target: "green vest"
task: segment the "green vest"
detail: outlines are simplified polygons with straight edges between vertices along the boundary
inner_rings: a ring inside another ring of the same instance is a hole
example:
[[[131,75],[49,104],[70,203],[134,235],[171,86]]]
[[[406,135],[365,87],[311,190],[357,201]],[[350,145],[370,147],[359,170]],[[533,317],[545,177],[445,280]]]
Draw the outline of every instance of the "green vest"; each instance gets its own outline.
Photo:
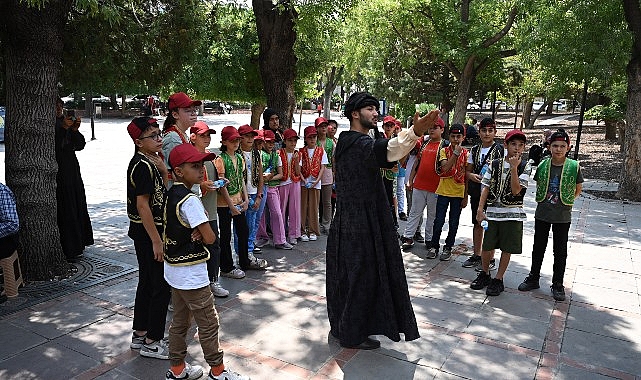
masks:
[[[575,198],[576,183],[579,167],[578,161],[566,158],[562,170],[559,188],[561,202],[567,206],[572,206]],[[537,175],[536,202],[542,202],[545,198],[549,184],[550,169],[551,163],[551,158],[546,158],[537,166]]]

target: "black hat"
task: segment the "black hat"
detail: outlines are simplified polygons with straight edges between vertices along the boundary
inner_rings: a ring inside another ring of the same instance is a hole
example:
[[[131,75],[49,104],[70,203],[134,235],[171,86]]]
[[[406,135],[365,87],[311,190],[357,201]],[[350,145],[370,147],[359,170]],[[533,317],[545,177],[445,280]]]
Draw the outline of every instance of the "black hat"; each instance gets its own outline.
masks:
[[[344,109],[344,114],[350,122],[352,119],[351,113],[365,107],[370,106],[375,106],[378,111],[379,107],[379,102],[377,98],[366,92],[354,92],[349,98],[345,104]]]
[[[278,112],[275,110],[271,108],[266,108],[263,113],[264,124],[266,127],[269,125],[269,121],[272,115],[278,115]]]
[[[465,131],[464,127],[460,124],[456,123],[458,124],[452,124],[451,128],[450,126],[449,134],[458,134],[465,135]]]

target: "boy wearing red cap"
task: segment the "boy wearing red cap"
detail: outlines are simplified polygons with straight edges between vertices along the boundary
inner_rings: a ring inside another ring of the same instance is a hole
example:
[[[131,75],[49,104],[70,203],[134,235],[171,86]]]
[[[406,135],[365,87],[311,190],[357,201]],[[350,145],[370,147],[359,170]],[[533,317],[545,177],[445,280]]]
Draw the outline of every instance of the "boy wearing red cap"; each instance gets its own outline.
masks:
[[[440,162],[437,158],[440,150],[448,144],[441,137],[444,127],[444,121],[439,117],[434,124],[429,130],[429,140],[423,142],[410,172],[410,177],[407,188],[412,191],[412,204],[410,209],[410,213],[403,236],[401,238],[403,249],[410,249],[414,244],[413,237],[417,231],[416,230],[422,220],[423,214],[427,207],[427,217],[425,220],[425,237],[426,247],[428,251],[427,258],[435,258],[437,255],[436,250],[430,244],[436,212],[436,207],[437,195],[435,193],[440,181],[439,173],[440,169]]]
[[[300,150],[301,162],[301,240],[304,241],[315,241],[320,234],[319,219],[319,198],[321,187],[321,181],[325,168],[329,161],[325,150],[321,147],[317,147],[317,131],[315,126],[309,126],[304,129],[305,141],[305,146]]]
[[[201,106],[202,102],[198,100],[192,100],[188,95],[183,92],[179,92],[171,95],[168,102],[169,112],[163,126],[163,134],[162,155],[167,166],[169,166],[168,159],[170,153],[173,148],[181,144],[189,143],[189,136],[186,131],[197,121],[197,106]],[[170,180],[169,187],[171,184],[171,173],[169,174]]]
[[[321,219],[320,226],[321,232],[326,234],[329,230],[332,217],[332,205],[331,201],[332,197],[332,191],[334,180],[332,169],[333,156],[335,148],[335,144],[333,140],[328,137],[328,122],[324,117],[320,117],[315,120],[315,125],[317,133],[317,146],[322,147],[327,155],[328,163],[323,171],[321,182],[320,202],[321,206],[319,212],[319,216]]]
[[[478,223],[488,220],[488,226],[482,244],[482,270],[471,284],[471,289],[480,290],[487,286],[486,295],[491,296],[497,296],[504,291],[503,277],[509,263],[511,254],[520,254],[522,250],[523,222],[528,220],[523,207],[523,199],[526,192],[531,169],[530,164],[522,160],[521,156],[525,147],[526,137],[520,130],[514,129],[507,133],[505,139],[507,154],[505,158],[492,160],[482,180],[482,189],[476,216]],[[489,270],[490,260],[497,248],[502,251],[498,269],[495,278],[491,278]]]
[[[539,288],[540,271],[547,246],[550,227],[553,232],[553,247],[554,259],[551,292],[555,300],[560,301],[565,300],[563,281],[566,264],[568,235],[571,221],[571,213],[574,200],[581,194],[583,179],[579,162],[565,157],[570,149],[570,137],[564,129],[560,129],[549,136],[549,150],[552,156],[542,160],[538,166],[534,178],[537,182],[536,193],[537,207],[535,213],[535,230],[532,257],[532,265],[528,277],[517,287],[521,291],[527,291]]]
[[[440,181],[436,191],[437,196],[436,215],[432,235],[431,246],[438,253],[440,246],[440,238],[445,221],[446,213],[449,206],[449,227],[443,250],[439,258],[442,261],[450,260],[458,228],[461,211],[467,206],[467,183],[465,177],[468,150],[461,146],[464,136],[464,127],[460,124],[453,124],[450,129],[449,134],[450,145],[440,150],[438,159],[441,163]]]
[[[134,349],[141,349],[140,356],[168,359],[168,349],[163,339],[165,328],[167,310],[170,300],[170,288],[163,276],[163,256],[164,250],[162,237],[163,229],[163,208],[166,196],[166,187],[168,170],[164,162],[158,155],[162,147],[162,136],[156,119],[145,117],[137,117],[128,125],[127,130],[135,145],[135,153],[129,164],[127,171],[127,211],[130,222],[128,236],[133,240],[139,267],[139,279],[135,295],[133,326],[134,330],[130,347]]]
[[[166,374],[166,379],[195,379],[202,376],[203,370],[201,366],[192,366],[184,361],[187,351],[186,336],[193,317],[198,327],[199,340],[205,360],[211,367],[209,379],[248,379],[227,369],[223,363],[223,352],[220,348],[218,339],[219,319],[214,304],[214,298],[210,288],[206,261],[210,258],[210,253],[206,246],[213,243],[216,239],[201,201],[191,190],[193,185],[201,183],[204,178],[203,160],[211,160],[216,156],[212,153],[201,153],[191,144],[182,144],[173,149],[169,156],[169,160],[175,179],[173,186],[168,191],[164,212],[166,225],[165,229],[164,278],[171,287],[174,312],[169,331],[169,356],[171,367]],[[195,230],[200,238],[194,239]]]
[[[301,224],[300,220],[301,216],[300,206],[301,192],[301,187],[299,183],[301,179],[300,156],[296,149],[296,145],[299,138],[295,130],[291,129],[284,130],[284,148],[279,149],[279,155],[282,163],[283,173],[279,187],[279,193],[281,205],[281,211],[285,221],[285,215],[288,215],[288,237],[287,241],[292,245],[296,245],[298,237],[301,237]]]

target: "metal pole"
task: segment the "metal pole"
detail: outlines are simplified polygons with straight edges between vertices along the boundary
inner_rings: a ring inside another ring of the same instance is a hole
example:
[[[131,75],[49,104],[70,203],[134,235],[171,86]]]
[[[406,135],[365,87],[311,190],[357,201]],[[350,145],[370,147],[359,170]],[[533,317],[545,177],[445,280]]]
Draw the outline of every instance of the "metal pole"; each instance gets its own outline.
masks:
[[[577,160],[578,158],[579,147],[582,129],[586,104],[587,93],[588,89],[588,82],[586,78],[584,81],[584,85],[582,97],[582,102],[580,111],[579,122],[577,133],[575,149],[574,155],[574,159]]]
[[[496,120],[496,111],[497,113],[496,106],[496,88],[493,92],[492,97],[491,112],[492,110],[492,119]]]
[[[92,106],[90,112],[91,129],[92,135],[91,140],[96,140],[95,133],[94,117],[95,109],[95,104],[91,102]]]
[[[515,108],[514,129],[516,129],[517,125],[518,118],[518,114],[520,99],[520,97],[517,93],[517,96]]]

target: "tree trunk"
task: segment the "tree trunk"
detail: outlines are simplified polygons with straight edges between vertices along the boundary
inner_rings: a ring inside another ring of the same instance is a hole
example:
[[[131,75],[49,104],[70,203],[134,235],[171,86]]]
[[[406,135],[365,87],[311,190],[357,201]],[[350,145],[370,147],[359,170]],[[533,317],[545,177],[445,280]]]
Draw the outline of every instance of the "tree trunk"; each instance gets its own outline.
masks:
[[[263,112],[265,109],[265,104],[260,103],[253,103],[251,106],[251,124],[252,128],[257,129],[260,127],[261,121],[261,116]]]
[[[19,252],[24,277],[28,280],[48,280],[68,273],[68,267],[61,246],[56,214],[56,180],[57,166],[55,156],[55,104],[58,97],[57,84],[63,48],[62,31],[72,4],[71,0],[54,0],[44,3],[40,9],[27,7],[22,0],[4,1],[0,13],[6,32],[3,38],[5,44],[4,57],[6,65],[7,121],[6,135],[6,177],[8,185],[15,194],[20,222],[19,240],[20,244]]]
[[[623,198],[635,201],[641,201],[641,158],[641,9],[639,0],[624,0],[623,3],[626,20],[633,35],[633,41],[631,59],[627,67],[627,77],[628,81],[627,94],[627,105],[623,170],[620,177],[620,185],[618,194]]]
[[[326,119],[331,119],[331,102],[334,91],[336,89],[338,82],[341,78],[344,70],[344,66],[339,67],[337,72],[336,66],[332,66],[331,71],[327,75],[326,82],[324,88],[323,114]]]
[[[606,119],[605,121],[604,119],[605,125],[605,139],[608,140],[613,140],[611,141],[617,140],[617,120],[611,119]]]
[[[455,104],[454,115],[452,122],[463,124],[465,120],[470,90],[474,79],[474,64],[476,57],[472,54],[468,59],[466,64],[458,80],[456,102]]]
[[[259,40],[259,66],[268,106],[278,111],[281,124],[283,128],[291,128],[292,118],[295,107],[294,81],[296,76],[296,67],[297,59],[294,53],[294,45],[296,38],[294,25],[297,14],[291,0],[281,0],[275,7],[271,1],[263,0],[252,0],[252,5],[256,20],[257,32]]]

